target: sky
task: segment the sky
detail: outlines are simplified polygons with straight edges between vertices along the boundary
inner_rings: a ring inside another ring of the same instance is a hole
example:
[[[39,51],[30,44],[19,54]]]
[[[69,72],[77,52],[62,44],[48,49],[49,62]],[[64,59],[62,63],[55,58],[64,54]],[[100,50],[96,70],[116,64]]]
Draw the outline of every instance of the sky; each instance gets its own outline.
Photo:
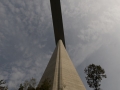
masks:
[[[8,85],[9,90],[17,90],[20,84],[24,82],[25,80],[33,77],[37,78],[37,82],[39,81],[43,73],[52,54],[56,46],[55,43],[53,28],[51,12],[50,5],[50,0],[0,0],[0,79],[4,79],[8,82],[5,84]],[[119,90],[120,76],[120,37],[120,0],[61,0],[61,4],[63,21],[64,31],[66,44],[66,48],[69,55],[82,80],[87,90],[93,90],[88,87],[85,79],[84,68],[93,63],[97,65],[101,65],[105,70],[107,78],[102,80],[101,85],[102,90]]]

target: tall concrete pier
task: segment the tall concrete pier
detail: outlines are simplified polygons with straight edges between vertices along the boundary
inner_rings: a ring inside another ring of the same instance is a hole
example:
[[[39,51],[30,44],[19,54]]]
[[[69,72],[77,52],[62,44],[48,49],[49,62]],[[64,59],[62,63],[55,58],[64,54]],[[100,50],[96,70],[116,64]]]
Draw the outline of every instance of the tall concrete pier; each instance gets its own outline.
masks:
[[[51,86],[50,90],[86,90],[76,70],[66,50],[63,44],[62,40],[59,40],[57,45],[50,60],[44,73],[38,85],[38,87],[40,87],[43,81],[47,78],[49,78],[51,81]]]
[[[38,85],[38,87],[40,87],[45,79],[50,79],[51,83],[50,81],[51,86],[49,90],[86,90],[76,70],[65,48],[66,47],[65,42],[64,32],[62,18],[61,9],[60,0],[50,0],[51,8],[53,23],[55,39],[56,45],[57,45],[50,60],[42,77]]]

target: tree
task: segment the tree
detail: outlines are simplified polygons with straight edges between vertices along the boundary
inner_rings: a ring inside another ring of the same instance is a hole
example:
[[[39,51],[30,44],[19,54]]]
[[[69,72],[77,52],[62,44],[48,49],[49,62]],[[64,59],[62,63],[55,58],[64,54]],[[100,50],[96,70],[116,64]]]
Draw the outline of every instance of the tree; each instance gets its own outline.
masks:
[[[35,78],[31,78],[29,82],[30,82],[29,85],[34,88],[35,88],[35,87],[37,83],[36,84],[36,79]]]
[[[25,80],[23,84],[24,89],[22,90],[27,90],[27,89],[29,86],[29,81],[27,80]]]
[[[51,79],[50,81],[47,77],[42,83],[41,86],[36,88],[36,90],[49,90],[51,86]]]
[[[35,90],[35,88],[30,85],[27,90]]]
[[[25,80],[23,84],[23,88],[24,86],[23,90],[34,90],[37,83],[36,84],[36,79],[34,78],[29,79],[31,80]],[[21,89],[20,88],[20,90],[21,90]]]
[[[19,90],[23,90],[23,88],[24,88],[22,84],[20,84],[20,86]]]
[[[102,79],[103,78],[107,78],[106,74],[105,76],[105,71],[100,65],[96,65],[92,64],[90,65],[87,67],[86,67],[84,71],[86,75],[86,77],[85,77],[90,88],[94,88],[94,90],[101,90],[100,86],[101,84],[100,83]]]
[[[0,90],[7,90],[9,88],[6,86],[1,86],[7,82],[4,80],[0,80]]]
[[[6,83],[5,80],[0,80],[0,87],[1,85]]]
[[[40,87],[36,87],[36,83],[37,85],[36,80],[35,78],[31,78],[30,80],[25,80],[23,85],[21,84],[20,83],[20,88],[17,90],[49,90],[51,86],[51,82],[50,79],[46,78],[42,83]]]

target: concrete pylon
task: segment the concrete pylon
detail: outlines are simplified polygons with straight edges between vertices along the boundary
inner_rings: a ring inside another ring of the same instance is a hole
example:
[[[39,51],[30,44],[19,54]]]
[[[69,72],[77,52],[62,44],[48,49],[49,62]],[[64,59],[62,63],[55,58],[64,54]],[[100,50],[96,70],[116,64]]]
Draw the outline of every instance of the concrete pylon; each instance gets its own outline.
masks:
[[[86,90],[76,70],[66,50],[62,42],[62,40],[59,40],[59,41],[56,47],[50,60],[44,73],[38,85],[38,87],[40,87],[43,81],[47,78],[49,78],[51,81],[51,86],[50,90]]]

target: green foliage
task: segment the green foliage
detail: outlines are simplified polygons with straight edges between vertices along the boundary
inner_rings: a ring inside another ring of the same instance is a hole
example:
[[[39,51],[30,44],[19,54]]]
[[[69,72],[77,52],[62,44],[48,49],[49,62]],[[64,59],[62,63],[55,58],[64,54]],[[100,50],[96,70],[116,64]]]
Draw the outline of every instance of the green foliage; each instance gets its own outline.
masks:
[[[40,90],[40,87],[36,87],[36,90]]]
[[[37,79],[33,78],[29,80],[25,80],[24,84],[22,85],[21,83],[19,89],[17,90],[49,90],[51,86],[51,81],[47,78],[43,81],[40,87],[38,87],[35,89],[36,84],[36,80]]]
[[[20,86],[18,90],[23,90],[23,88],[24,88],[22,84],[20,84]]]
[[[1,86],[7,82],[4,80],[0,80],[0,90],[7,90],[9,88],[6,86]]]
[[[34,90],[37,83],[36,84],[36,79],[34,78],[29,79],[31,80],[25,80],[23,85],[24,89],[22,90],[29,90],[27,89],[31,90]]]
[[[42,82],[41,86],[36,88],[36,90],[49,90],[51,86],[51,81],[47,78]]]
[[[100,67],[102,66],[98,65],[91,64],[91,66],[90,64],[87,68],[86,67],[84,71],[87,76],[85,77],[90,88],[94,88],[94,90],[100,90],[100,86],[101,84],[100,83],[102,79],[103,78],[107,78],[107,76],[105,74],[105,70]]]
[[[0,85],[7,83],[4,81],[4,80],[0,80]]]
[[[27,90],[27,89],[29,86],[29,81],[27,80],[25,80],[23,84],[24,89],[22,90]]]
[[[27,90],[35,90],[35,88],[30,85]]]
[[[35,88],[35,87],[37,83],[36,84],[36,79],[35,78],[31,78],[29,82],[30,82],[29,85],[34,88]]]

